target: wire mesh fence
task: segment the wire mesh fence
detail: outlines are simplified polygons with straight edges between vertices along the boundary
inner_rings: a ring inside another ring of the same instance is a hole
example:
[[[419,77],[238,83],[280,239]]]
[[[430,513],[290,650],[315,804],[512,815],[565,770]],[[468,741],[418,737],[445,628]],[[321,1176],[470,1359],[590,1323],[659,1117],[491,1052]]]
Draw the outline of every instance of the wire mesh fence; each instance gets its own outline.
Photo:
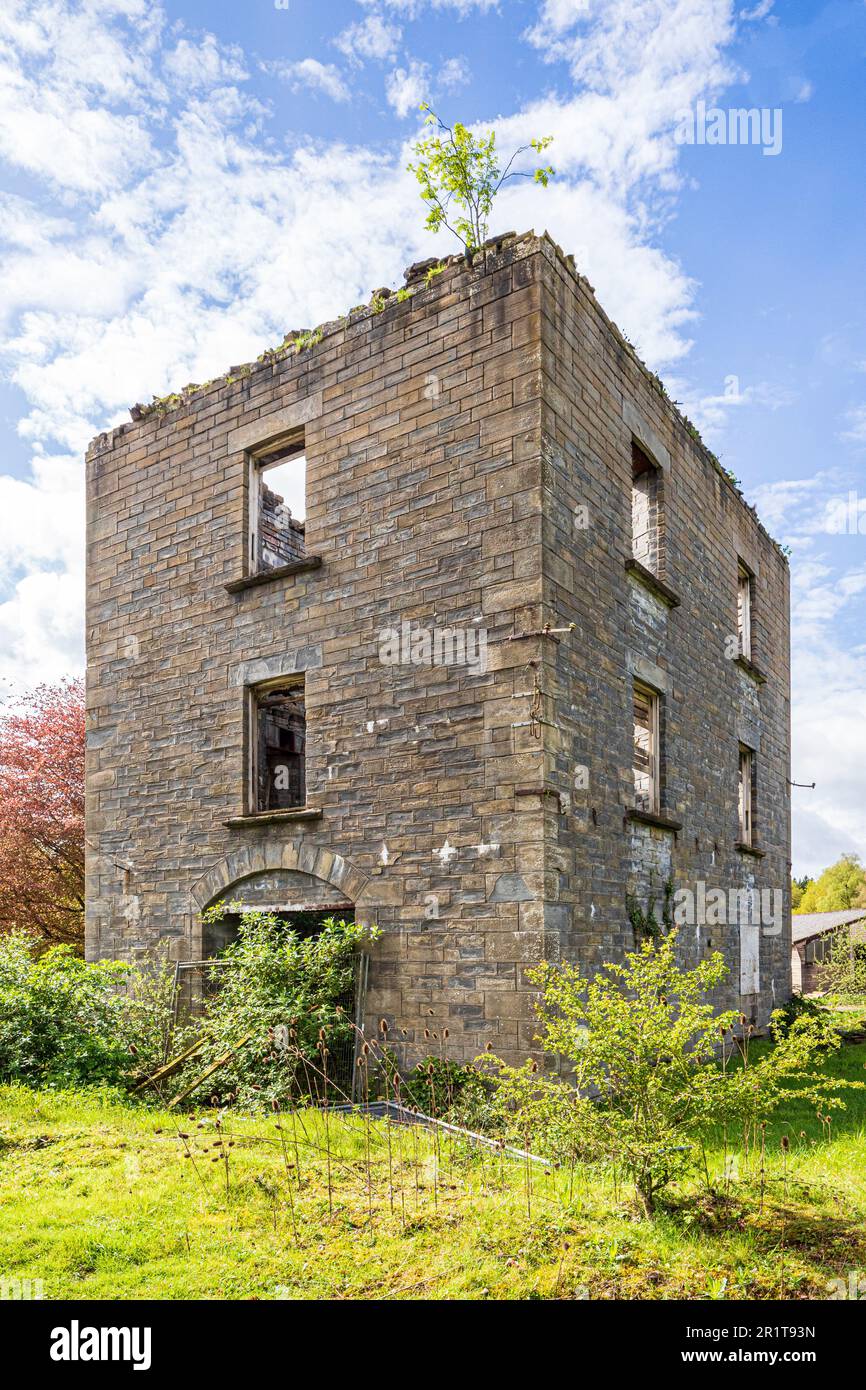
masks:
[[[351,986],[332,1002],[335,1020],[344,1019],[347,1026],[333,1029],[329,1043],[329,1053],[327,1090],[331,1098],[355,1101],[358,1097],[357,1058],[361,1046],[369,969],[369,955],[360,951],[355,958],[354,976]],[[218,995],[224,971],[238,968],[234,961],[215,959],[176,963],[172,999],[172,1014],[175,1026],[200,1018],[204,1027],[209,1003]],[[287,1028],[291,1026],[292,1020],[287,1016],[285,1023]]]
[[[219,977],[222,971],[233,968],[231,962],[214,959],[210,960],[177,963],[175,970],[172,1010],[175,1025],[204,1014],[209,1000],[215,996],[219,988]]]

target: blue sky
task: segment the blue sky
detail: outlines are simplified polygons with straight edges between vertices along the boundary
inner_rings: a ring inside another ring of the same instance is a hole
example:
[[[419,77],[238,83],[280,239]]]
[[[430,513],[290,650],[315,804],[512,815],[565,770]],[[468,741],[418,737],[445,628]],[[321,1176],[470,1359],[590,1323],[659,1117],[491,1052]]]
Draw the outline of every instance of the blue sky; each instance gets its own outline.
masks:
[[[775,535],[791,547],[794,624],[794,779],[819,786],[795,793],[795,871],[815,871],[847,849],[866,854],[866,737],[859,712],[866,686],[866,311],[863,270],[866,14],[864,0],[500,0],[304,0],[195,3],[191,0],[5,0],[0,18],[0,162],[0,323],[0,679],[18,686],[80,669],[82,658],[82,452],[94,432],[127,418],[127,406],[254,356],[291,328],[310,326],[368,298],[373,286],[398,283],[408,261],[450,249],[428,235],[406,159],[425,97],[449,117],[496,127],[504,147],[550,133],[557,178],[546,192],[519,183],[502,196],[492,230],[547,228],[577,259],[607,308],[736,475]],[[781,112],[781,147],[774,156],[757,144],[686,144],[677,132],[699,104]]]

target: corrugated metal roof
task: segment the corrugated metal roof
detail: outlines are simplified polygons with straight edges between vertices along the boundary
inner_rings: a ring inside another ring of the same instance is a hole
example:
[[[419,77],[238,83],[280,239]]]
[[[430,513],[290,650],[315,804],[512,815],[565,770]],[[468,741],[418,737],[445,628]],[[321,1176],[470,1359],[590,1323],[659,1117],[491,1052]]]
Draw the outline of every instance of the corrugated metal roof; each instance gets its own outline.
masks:
[[[866,921],[866,909],[861,908],[833,912],[802,914],[792,914],[792,942],[796,944],[853,922]]]

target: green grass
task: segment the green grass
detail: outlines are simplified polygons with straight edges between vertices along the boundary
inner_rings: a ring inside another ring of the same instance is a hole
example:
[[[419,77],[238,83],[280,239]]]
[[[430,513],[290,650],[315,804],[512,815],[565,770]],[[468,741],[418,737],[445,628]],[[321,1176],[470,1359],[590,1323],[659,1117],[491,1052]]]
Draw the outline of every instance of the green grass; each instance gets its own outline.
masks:
[[[215,1150],[214,1115],[178,1117],[130,1105],[111,1095],[42,1092],[0,1087],[0,1278],[41,1279],[48,1299],[593,1298],[826,1298],[828,1281],[866,1268],[866,1092],[851,1092],[846,1111],[836,1113],[829,1134],[807,1107],[794,1103],[767,1130],[763,1204],[757,1156],[739,1160],[738,1176],[724,1185],[722,1149],[711,1157],[715,1192],[679,1188],[652,1221],[639,1218],[629,1186],[597,1172],[541,1172],[518,1162],[443,1144],[437,1159],[433,1138],[417,1129],[389,1128],[380,1123],[340,1118],[308,1113],[298,1131],[299,1168],[287,1168],[274,1117],[225,1119],[232,1145],[227,1168]],[[838,1075],[864,1080],[866,1045],[851,1045],[831,1062]],[[296,1161],[290,1118],[282,1121],[289,1165]],[[331,1205],[327,1181],[327,1148],[331,1148]],[[786,1161],[779,1142],[785,1133],[791,1144]]]

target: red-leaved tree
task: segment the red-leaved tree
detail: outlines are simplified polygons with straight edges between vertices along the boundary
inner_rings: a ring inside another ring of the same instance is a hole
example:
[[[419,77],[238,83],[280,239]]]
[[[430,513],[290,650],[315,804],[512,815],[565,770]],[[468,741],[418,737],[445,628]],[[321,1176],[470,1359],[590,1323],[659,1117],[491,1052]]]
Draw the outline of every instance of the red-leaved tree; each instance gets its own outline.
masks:
[[[16,709],[0,714],[0,932],[18,928],[35,932],[49,944],[83,942],[84,891],[84,681],[72,678],[57,685],[37,687]]]

